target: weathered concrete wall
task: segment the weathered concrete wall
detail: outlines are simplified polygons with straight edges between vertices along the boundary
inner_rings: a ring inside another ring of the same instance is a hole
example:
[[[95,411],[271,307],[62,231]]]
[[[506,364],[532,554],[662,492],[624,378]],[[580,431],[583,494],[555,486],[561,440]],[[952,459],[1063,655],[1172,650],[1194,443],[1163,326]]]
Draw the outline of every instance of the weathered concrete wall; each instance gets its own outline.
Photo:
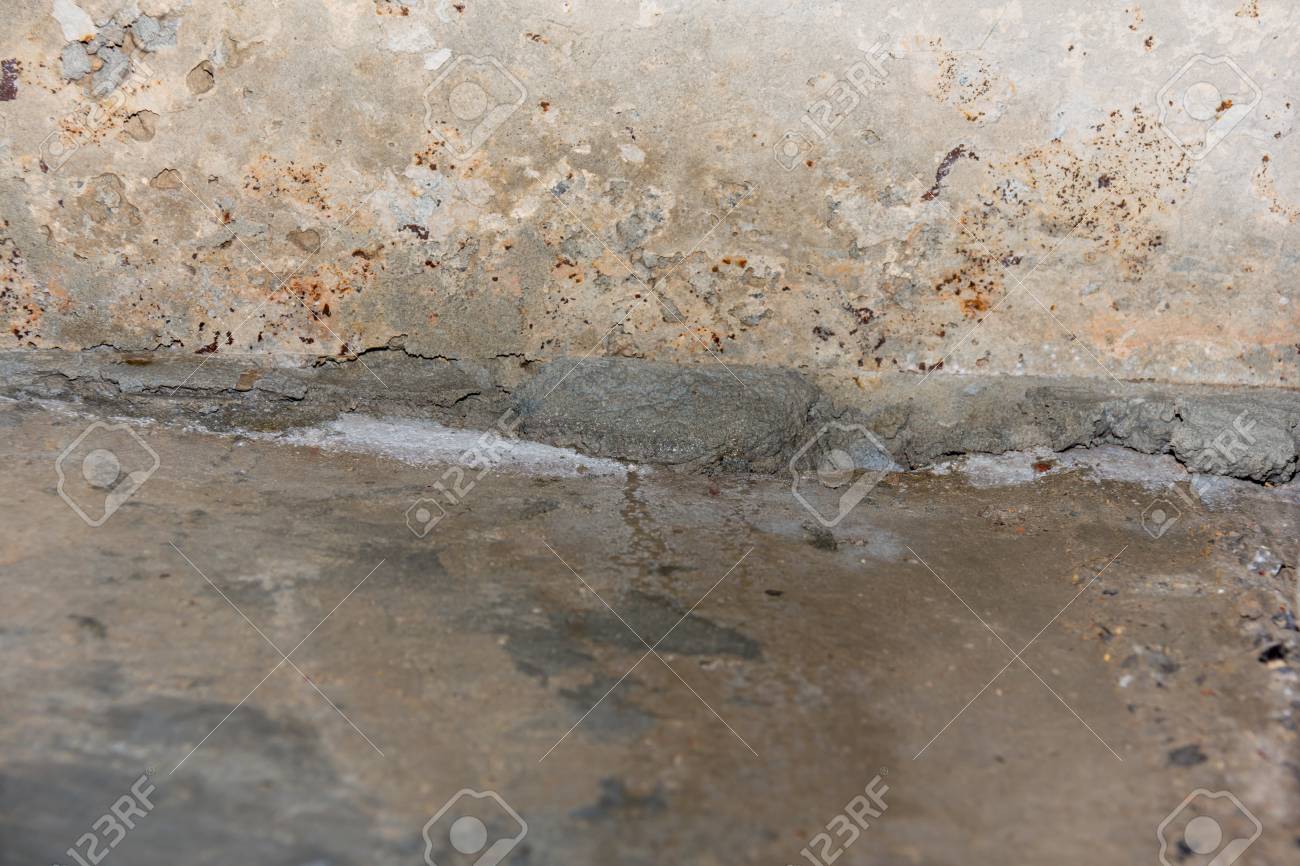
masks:
[[[243,351],[338,357],[392,344],[422,355],[469,359],[607,355],[801,367],[834,393],[851,393],[878,373],[922,370],[1295,386],[1300,365],[1300,315],[1293,289],[1300,175],[1297,159],[1297,7],[1281,0],[1059,3],[524,0],[8,0],[0,40],[0,301],[6,326],[1,348],[113,346],[235,356]],[[1192,63],[1199,54],[1239,64]]]

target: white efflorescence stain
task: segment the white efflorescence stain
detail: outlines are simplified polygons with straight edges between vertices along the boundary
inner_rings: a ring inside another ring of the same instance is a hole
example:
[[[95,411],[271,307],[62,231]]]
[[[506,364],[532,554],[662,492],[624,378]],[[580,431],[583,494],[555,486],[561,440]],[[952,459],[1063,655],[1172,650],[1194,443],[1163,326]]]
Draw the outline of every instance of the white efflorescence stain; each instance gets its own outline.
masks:
[[[372,454],[415,465],[456,464],[479,448],[483,431],[456,429],[428,421],[349,415],[320,425],[277,433],[246,433],[249,437],[274,441],[282,444],[317,447],[329,451]],[[623,476],[634,467],[615,460],[585,456],[573,450],[517,439],[505,439],[499,448],[497,469],[551,477],[592,476]]]

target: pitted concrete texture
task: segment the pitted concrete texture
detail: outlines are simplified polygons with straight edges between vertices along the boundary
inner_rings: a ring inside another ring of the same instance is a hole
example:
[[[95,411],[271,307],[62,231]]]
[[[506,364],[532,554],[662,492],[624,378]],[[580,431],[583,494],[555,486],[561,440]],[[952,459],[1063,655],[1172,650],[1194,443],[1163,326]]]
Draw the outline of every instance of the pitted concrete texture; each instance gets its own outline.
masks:
[[[7,0],[0,38],[0,308],[4,348],[94,348],[345,358],[401,340],[416,354],[477,361],[509,355],[531,362],[587,354],[685,362],[719,354],[730,364],[798,369],[841,401],[869,374],[930,371],[1296,387],[1299,364],[1294,238],[1300,200],[1296,129],[1300,6],[1279,0],[1079,4],[922,0],[917,2],[450,0]]]
[[[1300,790],[1297,744],[1296,504],[1244,483],[1212,501],[1059,468],[1010,486],[976,486],[968,475],[890,474],[833,530],[818,526],[781,479],[660,473],[560,478],[498,466],[422,538],[408,529],[406,514],[441,472],[365,454],[332,453],[153,425],[133,428],[160,459],[159,469],[99,528],[88,527],[57,495],[54,462],[89,419],[8,402],[0,405],[7,506],[0,524],[0,695],[0,864],[67,863],[84,834],[118,837],[101,815],[148,772],[154,807],[122,836],[107,862],[212,866],[236,863],[408,866],[424,862],[426,824],[461,789],[496,792],[528,825],[502,864],[798,863],[827,846],[844,866],[1158,863],[1157,829],[1195,790],[1230,791],[1263,828],[1240,862],[1278,866],[1295,861]],[[885,809],[854,839],[838,815],[879,776]],[[1143,511],[1167,496],[1181,511],[1155,536]],[[1248,838],[1252,828],[1243,813],[1218,813],[1225,838]],[[446,823],[434,826],[435,861],[451,850]],[[514,828],[489,819],[494,840]]]

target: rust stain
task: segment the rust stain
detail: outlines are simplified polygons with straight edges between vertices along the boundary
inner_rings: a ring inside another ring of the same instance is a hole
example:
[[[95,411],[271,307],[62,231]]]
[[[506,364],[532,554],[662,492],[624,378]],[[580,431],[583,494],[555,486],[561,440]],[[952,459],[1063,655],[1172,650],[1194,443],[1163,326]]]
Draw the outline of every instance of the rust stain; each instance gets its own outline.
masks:
[[[934,185],[920,198],[924,201],[930,201],[935,199],[941,190],[942,183],[949,174],[957,160],[964,156],[978,161],[979,157],[973,152],[966,149],[965,145],[960,144],[946,154],[936,170]]]

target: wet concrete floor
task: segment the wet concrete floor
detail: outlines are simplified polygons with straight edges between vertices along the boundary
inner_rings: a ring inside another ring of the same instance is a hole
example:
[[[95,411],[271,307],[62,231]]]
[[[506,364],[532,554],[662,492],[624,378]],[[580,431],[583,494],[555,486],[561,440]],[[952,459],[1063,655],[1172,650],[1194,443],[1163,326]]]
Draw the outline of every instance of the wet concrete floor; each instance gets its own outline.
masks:
[[[888,475],[834,528],[819,524],[780,477],[523,473],[505,465],[483,477],[422,538],[407,525],[444,470],[386,458],[152,426],[134,428],[159,465],[101,526],[89,526],[59,494],[55,462],[90,419],[14,403],[0,405],[7,493],[0,529],[0,863],[205,864],[750,864],[1160,863],[1162,821],[1169,864],[1210,862],[1200,809],[1212,813],[1226,845],[1248,839],[1241,863],[1293,864],[1300,853],[1300,772],[1295,615],[1297,506],[1269,490],[1222,494],[1210,506],[1187,493],[1051,470],[1019,485],[977,486],[965,473]],[[812,503],[833,509],[838,492],[806,487]],[[1150,506],[1163,497],[1173,507],[1153,533]],[[1199,789],[1237,800],[1182,804]],[[103,490],[65,483],[74,500]],[[78,502],[93,523],[104,503]]]

